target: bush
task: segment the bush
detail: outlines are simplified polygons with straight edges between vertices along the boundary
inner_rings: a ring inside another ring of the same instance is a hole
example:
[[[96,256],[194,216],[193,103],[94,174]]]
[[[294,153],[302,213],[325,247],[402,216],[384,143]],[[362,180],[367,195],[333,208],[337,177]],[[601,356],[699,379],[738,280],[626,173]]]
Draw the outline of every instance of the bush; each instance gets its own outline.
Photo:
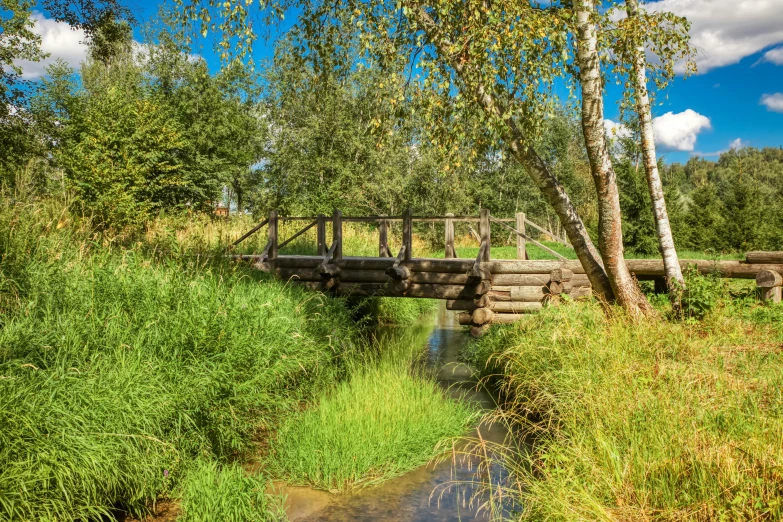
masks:
[[[356,367],[348,380],[339,384],[312,407],[286,419],[272,443],[271,452],[271,468],[292,483],[310,485],[321,489],[343,491],[374,485],[423,465],[437,454],[437,448],[444,440],[462,435],[475,418],[475,411],[471,405],[463,401],[450,399],[437,383],[411,368],[413,359],[421,357],[422,339],[415,329],[406,331],[402,338],[378,343],[384,350],[378,356],[381,360]]]
[[[701,275],[695,267],[690,266],[685,270],[686,288],[682,298],[682,309],[684,316],[690,318],[701,319],[718,305],[722,298],[728,297],[728,288],[725,280],[723,280],[717,275]]]

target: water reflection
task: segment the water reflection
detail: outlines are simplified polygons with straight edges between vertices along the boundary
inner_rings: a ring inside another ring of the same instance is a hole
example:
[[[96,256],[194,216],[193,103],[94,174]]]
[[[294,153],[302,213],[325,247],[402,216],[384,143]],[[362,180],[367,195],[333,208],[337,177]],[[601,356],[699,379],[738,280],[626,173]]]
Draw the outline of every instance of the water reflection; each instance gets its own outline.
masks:
[[[477,506],[470,502],[474,492],[470,484],[474,477],[475,462],[464,459],[456,459],[422,467],[377,487],[339,496],[303,488],[296,488],[288,491],[287,511],[291,520],[312,522],[363,521],[482,521],[490,519],[485,512],[477,513]],[[442,307],[435,325],[418,325],[414,327],[400,327],[386,328],[379,332],[378,340],[382,347],[388,343],[410,342],[414,348],[422,345],[422,336],[429,335],[425,356],[422,361],[425,369],[454,396],[466,395],[486,409],[495,406],[492,397],[483,390],[476,390],[472,369],[458,359],[459,354],[467,342],[467,336],[456,322],[454,314]],[[502,426],[478,427],[484,440],[502,442],[506,434]],[[500,479],[503,470],[492,468],[493,482]]]

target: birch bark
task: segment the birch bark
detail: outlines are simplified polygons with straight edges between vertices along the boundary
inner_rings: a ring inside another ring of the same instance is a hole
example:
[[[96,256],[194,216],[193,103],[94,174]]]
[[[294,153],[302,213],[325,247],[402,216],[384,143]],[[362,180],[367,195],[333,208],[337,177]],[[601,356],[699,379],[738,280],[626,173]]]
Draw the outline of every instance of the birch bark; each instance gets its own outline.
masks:
[[[502,130],[502,136],[510,152],[523,166],[556,212],[577,255],[591,283],[594,293],[606,302],[613,302],[615,295],[600,255],[591,240],[583,223],[565,189],[543,160],[528,143],[524,133],[512,119],[507,119]],[[448,36],[440,31],[437,24],[422,5],[417,5],[413,12],[418,23],[425,31],[430,42],[437,48],[440,55],[454,69],[458,76],[464,78],[469,64],[456,58],[449,50],[452,46]],[[486,86],[479,82],[471,86],[476,100],[486,113],[496,119],[500,119],[505,112],[501,104]]]
[[[650,104],[647,86],[645,50],[643,43],[633,49],[633,66],[634,72],[632,80],[634,84],[636,107],[640,123],[643,156],[658,238],[659,247],[663,260],[669,292],[675,305],[679,306],[681,293],[684,288],[684,280],[673,238],[657,162]],[[626,10],[629,18],[634,18],[638,16],[638,0],[626,0]]]
[[[608,151],[604,123],[603,90],[600,60],[597,48],[597,32],[592,16],[594,12],[594,0],[574,0],[577,24],[577,61],[582,94],[582,127],[592,174],[598,198],[599,216],[599,246],[607,275],[617,302],[636,317],[652,313],[652,309],[626,265],[623,250],[620,203],[616,177]]]

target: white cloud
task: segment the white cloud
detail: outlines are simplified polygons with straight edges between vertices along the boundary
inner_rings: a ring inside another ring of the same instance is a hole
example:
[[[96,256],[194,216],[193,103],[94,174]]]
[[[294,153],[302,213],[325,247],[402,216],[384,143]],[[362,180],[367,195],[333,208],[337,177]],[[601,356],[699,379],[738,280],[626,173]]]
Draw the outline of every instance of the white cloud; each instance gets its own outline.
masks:
[[[773,94],[764,94],[761,99],[760,103],[767,107],[768,111],[779,112],[783,113],[783,93],[775,93]]]
[[[733,64],[772,45],[783,42],[783,7],[781,0],[658,0],[647,5],[647,9],[654,11],[670,11],[680,16],[685,16],[691,23],[691,41],[698,49],[697,62],[700,74],[714,68]]]
[[[72,67],[76,68],[85,58],[87,51],[87,45],[83,43],[86,38],[83,30],[73,30],[69,24],[48,19],[40,13],[33,13],[32,17],[35,23],[33,31],[41,36],[41,47],[43,52],[51,54],[48,58],[39,62],[33,62],[22,60],[16,62],[23,70],[23,77],[27,79],[36,79],[46,74],[44,69],[59,58],[64,60]]]
[[[783,65],[783,46],[769,50],[765,53],[760,61],[772,63],[776,65]]]
[[[739,150],[747,147],[748,146],[746,142],[744,142],[741,138],[737,138],[731,142],[729,148],[735,150]]]
[[[730,143],[728,148],[720,150],[713,152],[693,152],[692,156],[713,157],[717,157],[723,154],[732,150],[738,151],[749,146],[749,143],[744,141],[740,137],[730,142]]]
[[[669,112],[653,119],[653,128],[657,145],[666,150],[681,151],[693,151],[697,137],[702,130],[711,129],[710,119],[690,109],[688,109],[680,113]]]
[[[631,136],[631,132],[626,126],[621,123],[613,121],[609,119],[604,119],[604,128],[611,141],[618,138],[625,138]]]
[[[653,128],[656,145],[663,150],[676,151],[693,151],[698,136],[702,130],[711,129],[710,119],[690,109],[685,111],[677,114],[670,112],[653,119]],[[623,124],[606,119],[603,124],[612,142],[616,138],[629,137],[632,132]],[[740,139],[734,141],[731,146],[743,144]]]

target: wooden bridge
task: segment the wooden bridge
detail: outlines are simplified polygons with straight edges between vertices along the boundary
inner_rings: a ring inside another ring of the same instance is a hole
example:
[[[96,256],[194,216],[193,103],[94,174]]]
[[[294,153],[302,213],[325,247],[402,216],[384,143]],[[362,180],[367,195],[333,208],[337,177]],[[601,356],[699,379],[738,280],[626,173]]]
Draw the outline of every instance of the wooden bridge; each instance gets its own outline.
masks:
[[[233,256],[251,262],[257,268],[315,290],[343,296],[377,296],[426,298],[446,300],[447,309],[461,311],[459,323],[472,326],[472,333],[478,336],[489,324],[514,322],[550,303],[555,303],[564,296],[577,299],[591,295],[591,285],[580,263],[566,258],[527,234],[528,226],[569,247],[568,242],[545,228],[530,221],[521,212],[512,219],[494,218],[486,208],[477,216],[413,216],[409,209],[401,216],[346,217],[337,209],[331,217],[282,217],[272,210],[268,218],[233,243],[237,245],[264,227],[268,229],[268,240],[261,253]],[[717,273],[724,277],[756,279],[762,299],[780,302],[783,283],[783,252],[757,252],[747,254],[746,261],[682,260],[682,266],[693,265],[703,274]],[[375,224],[378,228],[378,257],[343,256],[343,226],[346,222]],[[445,258],[423,258],[413,256],[413,227],[415,223],[444,223]],[[454,224],[460,222],[478,225],[478,233],[470,226],[480,244],[476,259],[457,258],[454,243]],[[490,252],[492,223],[516,236],[517,259],[492,259]],[[664,280],[664,268],[661,260],[627,260],[630,271],[640,280]],[[316,255],[284,255],[279,252],[314,227],[317,232]],[[396,222],[402,223],[402,244],[395,257],[388,244],[389,227]],[[556,260],[529,260],[525,249],[528,241],[550,253]],[[281,222],[306,222],[303,227],[282,242],[277,238]],[[332,224],[332,240],[327,242],[326,223]]]

